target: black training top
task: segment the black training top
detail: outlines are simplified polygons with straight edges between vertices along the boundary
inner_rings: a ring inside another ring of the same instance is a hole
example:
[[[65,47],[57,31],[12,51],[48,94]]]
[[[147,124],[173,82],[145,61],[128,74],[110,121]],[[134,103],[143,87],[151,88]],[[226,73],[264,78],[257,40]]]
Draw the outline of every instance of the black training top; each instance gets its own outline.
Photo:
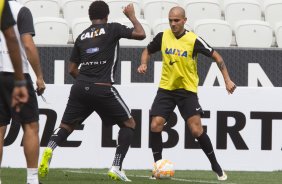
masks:
[[[33,36],[35,35],[35,32],[33,22],[33,18],[30,10],[26,7],[22,7],[19,12],[17,18],[17,24],[20,35],[28,33],[29,34]]]
[[[114,83],[114,73],[115,71],[119,53],[119,42],[118,42],[120,38],[131,38],[132,36],[133,28],[129,28],[125,26],[118,23],[109,23],[105,24],[96,24],[92,25],[81,33],[76,40],[72,52],[71,56],[70,61],[80,65],[80,71],[77,80],[79,80],[97,83]]]
[[[1,25],[1,29],[2,31],[16,24],[14,19],[13,18],[12,12],[11,12],[9,4],[7,1],[8,0],[5,0],[4,3],[4,5],[2,13],[0,16]]]

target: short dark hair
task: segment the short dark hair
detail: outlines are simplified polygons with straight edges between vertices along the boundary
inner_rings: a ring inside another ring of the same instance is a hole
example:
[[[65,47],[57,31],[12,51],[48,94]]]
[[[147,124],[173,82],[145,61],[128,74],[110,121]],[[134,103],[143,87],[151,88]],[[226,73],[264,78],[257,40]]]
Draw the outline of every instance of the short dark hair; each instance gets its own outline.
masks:
[[[103,1],[98,0],[93,2],[92,2],[89,8],[88,13],[89,11],[89,16],[90,20],[97,19],[102,19],[107,17],[109,13],[109,8],[108,4]]]

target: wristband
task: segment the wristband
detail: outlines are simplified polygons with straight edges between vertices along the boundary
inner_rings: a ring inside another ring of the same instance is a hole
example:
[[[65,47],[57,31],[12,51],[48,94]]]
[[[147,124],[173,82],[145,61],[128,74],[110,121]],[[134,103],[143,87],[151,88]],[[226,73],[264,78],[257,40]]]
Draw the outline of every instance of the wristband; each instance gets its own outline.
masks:
[[[27,85],[27,81],[25,80],[15,80],[15,81],[14,85],[15,83],[15,87],[22,87]]]

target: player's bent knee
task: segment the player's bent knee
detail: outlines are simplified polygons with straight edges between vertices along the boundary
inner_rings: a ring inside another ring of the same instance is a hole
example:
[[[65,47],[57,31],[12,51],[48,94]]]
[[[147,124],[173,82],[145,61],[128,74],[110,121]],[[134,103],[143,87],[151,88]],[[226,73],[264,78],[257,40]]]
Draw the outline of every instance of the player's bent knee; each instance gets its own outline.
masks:
[[[153,132],[161,132],[163,129],[164,125],[166,121],[163,117],[158,116],[153,116],[155,117],[152,117],[151,125],[150,125],[152,133]]]
[[[151,124],[151,128],[150,128],[152,132],[161,132],[163,129],[163,125],[160,125],[162,124],[152,122]]]

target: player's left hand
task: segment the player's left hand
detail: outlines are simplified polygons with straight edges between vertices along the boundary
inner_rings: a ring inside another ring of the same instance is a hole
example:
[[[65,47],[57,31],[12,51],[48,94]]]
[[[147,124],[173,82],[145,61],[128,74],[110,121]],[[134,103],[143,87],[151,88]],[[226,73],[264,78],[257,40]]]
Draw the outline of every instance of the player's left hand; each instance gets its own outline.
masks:
[[[230,80],[226,82],[226,89],[228,92],[228,94],[233,94],[234,90],[235,92],[236,87],[235,83],[232,81]]]

